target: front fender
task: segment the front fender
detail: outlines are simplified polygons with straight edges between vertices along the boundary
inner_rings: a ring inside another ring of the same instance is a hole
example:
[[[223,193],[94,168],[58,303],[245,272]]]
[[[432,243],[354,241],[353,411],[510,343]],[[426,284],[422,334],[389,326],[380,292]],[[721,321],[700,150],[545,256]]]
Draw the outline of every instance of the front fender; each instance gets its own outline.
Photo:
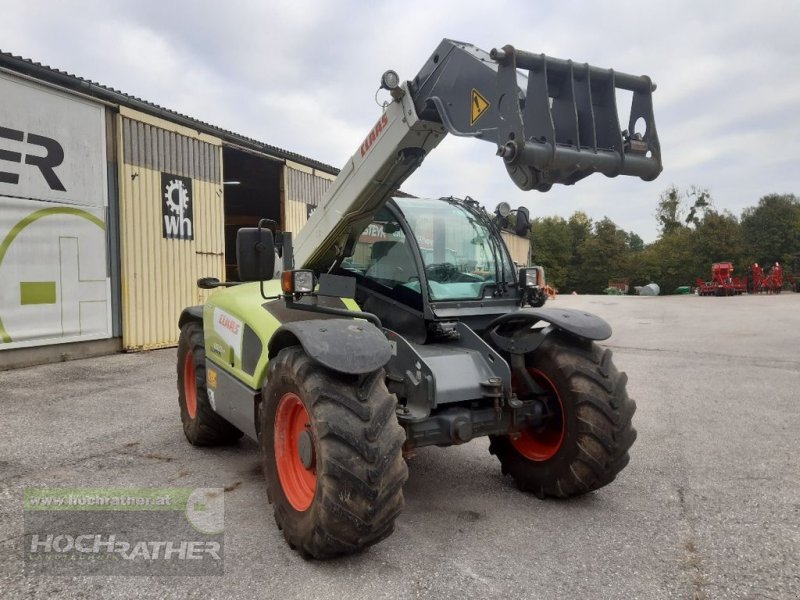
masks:
[[[392,347],[382,332],[371,323],[359,320],[345,319],[317,319],[287,323],[281,326],[270,339],[268,348],[270,361],[282,349],[288,346],[300,344],[310,358],[325,367],[341,373],[359,375],[372,372],[384,366],[392,355]]]
[[[179,318],[178,324],[179,330],[187,323],[191,321],[196,321],[202,324],[203,320],[203,306],[201,305],[187,307],[183,310]]]
[[[523,325],[531,326],[540,321],[547,322],[559,329],[563,330],[579,337],[595,341],[601,341],[609,338],[612,333],[611,326],[604,320],[597,316],[587,312],[579,310],[562,308],[527,308],[503,315],[492,321],[487,328],[487,332],[491,332],[501,325],[516,323]]]

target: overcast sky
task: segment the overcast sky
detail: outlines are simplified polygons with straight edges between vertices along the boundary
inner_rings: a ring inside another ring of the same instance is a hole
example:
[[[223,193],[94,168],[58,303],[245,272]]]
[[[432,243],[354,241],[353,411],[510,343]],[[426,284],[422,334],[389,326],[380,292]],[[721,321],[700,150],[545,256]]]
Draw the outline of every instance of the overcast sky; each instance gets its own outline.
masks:
[[[651,242],[657,235],[654,213],[659,195],[672,183],[683,189],[693,185],[710,188],[716,208],[738,214],[767,193],[800,193],[800,1],[639,1],[473,2],[449,0],[363,1],[157,1],[49,2],[2,0],[0,4],[0,50],[23,56],[115,88],[188,115],[338,167],[343,165],[381,114],[374,98],[381,72],[392,67],[405,79],[412,79],[443,37],[470,42],[486,50],[511,43],[517,48],[651,77],[659,86],[653,97],[665,171],[650,184],[630,177],[609,179],[597,174],[570,187],[558,186],[548,193],[521,192],[511,182],[492,145],[449,136],[402,187],[419,196],[471,195],[491,209],[502,200],[529,207],[532,216],[563,215],[582,210],[595,220],[607,216]]]

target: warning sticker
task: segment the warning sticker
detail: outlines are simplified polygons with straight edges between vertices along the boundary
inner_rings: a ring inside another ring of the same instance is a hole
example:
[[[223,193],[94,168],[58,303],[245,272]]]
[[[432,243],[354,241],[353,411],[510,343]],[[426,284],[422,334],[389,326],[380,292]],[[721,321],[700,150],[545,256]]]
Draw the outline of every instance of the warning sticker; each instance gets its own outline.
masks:
[[[489,101],[479,92],[475,89],[472,89],[471,98],[471,116],[470,125],[474,125],[479,118],[486,112],[490,105]]]

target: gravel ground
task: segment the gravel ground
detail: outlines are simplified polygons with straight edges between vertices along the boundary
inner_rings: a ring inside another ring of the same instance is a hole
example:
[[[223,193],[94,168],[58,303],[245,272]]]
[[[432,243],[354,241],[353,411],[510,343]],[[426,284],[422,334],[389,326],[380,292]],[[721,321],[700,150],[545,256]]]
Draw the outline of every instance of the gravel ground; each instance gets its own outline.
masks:
[[[256,444],[246,441],[225,449],[195,449],[184,440],[177,409],[174,349],[93,359],[0,372],[0,597],[5,598],[338,598],[796,598],[800,597],[800,414],[800,294],[733,298],[563,296],[548,305],[587,309],[609,320],[616,333],[605,345],[613,349],[616,364],[629,375],[629,393],[639,403],[635,421],[639,434],[629,467],[609,487],[572,501],[542,501],[518,491],[503,475],[484,438],[456,448],[422,448],[409,464],[410,479],[405,489],[406,506],[390,539],[358,555],[329,562],[305,562],[285,545],[266,503]],[[26,577],[22,565],[23,487],[225,487],[225,575],[186,577]]]

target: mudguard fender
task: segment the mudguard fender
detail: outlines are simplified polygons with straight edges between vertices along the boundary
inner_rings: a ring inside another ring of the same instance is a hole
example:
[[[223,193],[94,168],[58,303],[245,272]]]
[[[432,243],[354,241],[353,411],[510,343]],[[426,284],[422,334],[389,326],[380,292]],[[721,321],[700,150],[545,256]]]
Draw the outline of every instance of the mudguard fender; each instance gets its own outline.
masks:
[[[506,327],[517,325],[521,328],[528,328],[541,321],[548,323],[554,328],[563,330],[581,338],[596,341],[600,341],[610,338],[612,330],[609,324],[598,316],[580,310],[560,308],[527,308],[503,315],[492,321],[487,328],[485,335],[500,349],[513,353],[525,353],[533,351],[543,340],[548,331],[544,331],[542,335],[527,336],[526,340],[499,334],[497,330],[502,326]]]
[[[191,306],[183,309],[179,318],[178,325],[179,329],[188,322],[193,321],[199,321],[201,324],[203,320],[203,305],[197,305],[195,306]]]
[[[319,319],[292,322],[282,325],[271,338],[268,345],[270,360],[284,347],[300,344],[310,358],[325,367],[341,373],[359,375],[372,372],[384,366],[389,360],[392,354],[392,347],[381,330],[371,323],[365,321],[348,319]]]

